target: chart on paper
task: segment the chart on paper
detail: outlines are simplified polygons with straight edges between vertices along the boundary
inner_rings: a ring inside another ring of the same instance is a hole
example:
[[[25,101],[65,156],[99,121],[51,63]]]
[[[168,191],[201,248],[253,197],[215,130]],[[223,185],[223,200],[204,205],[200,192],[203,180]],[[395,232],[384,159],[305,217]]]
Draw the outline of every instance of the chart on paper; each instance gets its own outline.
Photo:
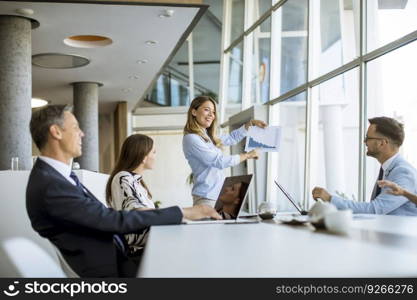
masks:
[[[278,151],[280,143],[281,129],[279,126],[272,126],[264,128],[260,128],[255,126],[249,127],[246,143],[245,151],[250,151],[257,148],[262,151],[267,152]]]

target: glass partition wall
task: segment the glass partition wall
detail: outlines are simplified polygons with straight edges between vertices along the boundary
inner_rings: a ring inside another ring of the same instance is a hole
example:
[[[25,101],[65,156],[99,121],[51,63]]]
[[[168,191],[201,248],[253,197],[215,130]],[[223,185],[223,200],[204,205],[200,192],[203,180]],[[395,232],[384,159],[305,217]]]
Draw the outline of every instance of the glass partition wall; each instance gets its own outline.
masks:
[[[265,105],[269,107],[269,124],[281,126],[282,132],[280,152],[268,154],[268,174],[261,174],[267,181],[267,200],[276,203],[281,211],[294,210],[272,182],[276,178],[304,208],[308,209],[312,205],[311,189],[317,185],[343,197],[359,201],[368,201],[379,169],[377,160],[366,156],[363,140],[368,124],[368,118],[383,115],[393,117],[405,124],[406,139],[400,153],[416,167],[417,123],[413,120],[417,105],[417,96],[413,86],[417,65],[414,57],[417,49],[417,1],[409,0],[394,1],[374,0],[225,0],[223,4],[222,50],[219,95],[220,117],[223,122],[227,121],[229,116],[253,105]]]

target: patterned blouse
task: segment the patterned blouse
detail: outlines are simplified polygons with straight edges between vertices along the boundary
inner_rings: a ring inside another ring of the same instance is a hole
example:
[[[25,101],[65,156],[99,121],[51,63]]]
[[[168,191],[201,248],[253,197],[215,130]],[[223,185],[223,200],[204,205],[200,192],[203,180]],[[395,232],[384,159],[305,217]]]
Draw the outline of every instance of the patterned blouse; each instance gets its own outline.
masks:
[[[116,210],[127,210],[127,211],[139,208],[155,208],[154,203],[149,198],[148,192],[141,183],[142,176],[141,175],[126,171],[121,171],[114,176],[111,186],[111,192],[110,207]],[[149,228],[146,228],[141,234],[124,234],[130,249],[129,249],[132,254],[137,250],[142,249],[146,241]]]

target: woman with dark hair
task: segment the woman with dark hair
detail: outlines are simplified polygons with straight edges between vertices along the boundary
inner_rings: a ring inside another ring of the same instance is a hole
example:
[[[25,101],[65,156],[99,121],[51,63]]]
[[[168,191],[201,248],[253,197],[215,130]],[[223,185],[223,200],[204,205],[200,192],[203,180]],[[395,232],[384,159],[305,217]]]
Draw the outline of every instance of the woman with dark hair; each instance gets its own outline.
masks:
[[[247,135],[247,131],[250,126],[257,126],[263,128],[267,126],[263,121],[255,120],[251,120],[238,129],[233,131],[228,135],[217,137],[216,132],[216,104],[214,100],[207,96],[199,96],[193,100],[189,108],[187,116],[187,122],[184,128],[183,147],[184,154],[192,170],[193,190],[192,188],[193,204],[196,205],[203,204],[213,207],[218,197],[224,181],[223,169],[236,165],[248,159],[256,159],[258,156],[258,150],[253,150],[249,152],[236,155],[224,155],[222,152],[222,146],[228,146],[237,144]]]
[[[140,134],[135,134],[128,137],[124,142],[117,163],[108,180],[106,188],[106,201],[108,206],[116,210],[141,210],[156,209],[152,200],[152,196],[142,177],[145,171],[153,168],[155,160],[156,153],[153,140],[148,136]],[[138,250],[142,249],[145,242],[147,230],[140,234],[127,234],[125,237],[129,246],[130,253],[134,255]]]

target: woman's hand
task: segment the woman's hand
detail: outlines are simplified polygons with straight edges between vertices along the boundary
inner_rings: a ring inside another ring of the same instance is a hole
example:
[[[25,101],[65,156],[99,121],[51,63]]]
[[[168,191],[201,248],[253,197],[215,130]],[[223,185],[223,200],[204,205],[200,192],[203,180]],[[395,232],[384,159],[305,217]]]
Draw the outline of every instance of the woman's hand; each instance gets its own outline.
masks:
[[[384,180],[377,181],[377,183],[381,188],[387,187],[391,189],[387,191],[389,194],[398,195],[404,195],[404,189],[403,189],[395,183],[390,181]]]
[[[246,153],[248,157],[248,159],[258,159],[259,157],[259,149],[253,149],[255,150],[251,150],[251,151]]]
[[[196,220],[209,217],[215,219],[219,220],[223,218],[213,209],[213,208],[206,205],[195,205],[195,206],[182,209],[183,213],[183,218],[190,220]]]
[[[259,149],[255,149],[249,152],[240,154],[240,162],[242,162],[249,159],[258,159],[259,155]]]
[[[250,120],[249,122],[245,123],[245,128],[247,131],[249,127],[252,126],[256,126],[262,128],[268,127],[267,126],[267,125],[264,121],[258,120]]]

